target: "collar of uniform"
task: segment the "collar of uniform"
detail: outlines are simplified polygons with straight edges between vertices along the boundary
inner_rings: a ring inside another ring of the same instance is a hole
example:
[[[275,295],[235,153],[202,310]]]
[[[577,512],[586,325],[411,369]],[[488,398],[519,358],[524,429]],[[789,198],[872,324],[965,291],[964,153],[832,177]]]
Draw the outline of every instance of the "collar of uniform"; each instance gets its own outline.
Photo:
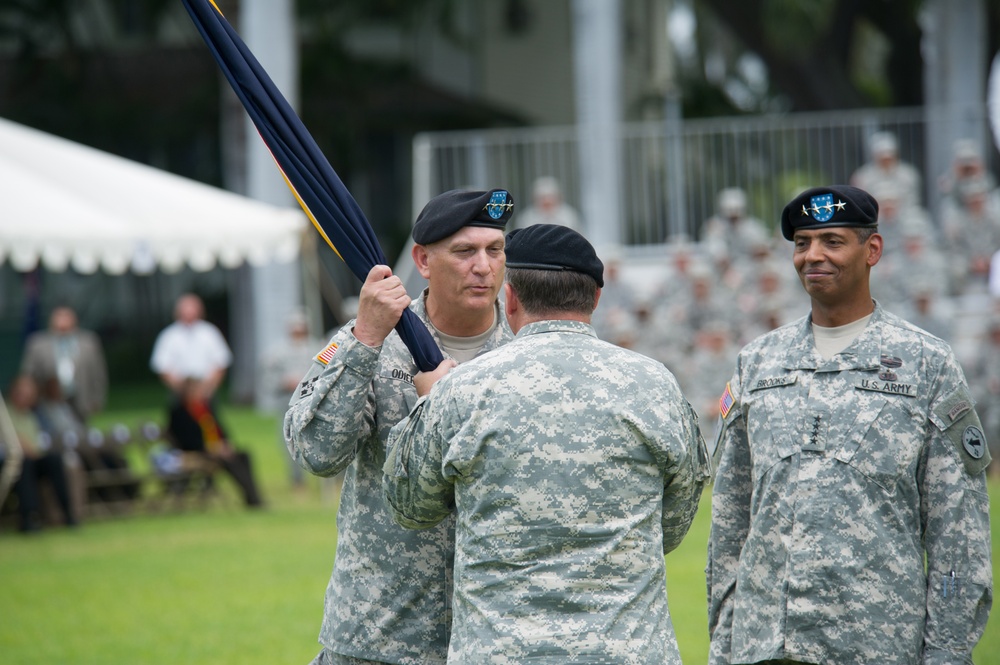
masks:
[[[828,360],[823,359],[816,350],[811,315],[803,318],[799,325],[799,330],[794,343],[790,345],[784,359],[783,367],[788,370],[802,369],[832,371],[855,369],[873,370],[879,368],[881,343],[880,324],[884,317],[884,311],[876,300],[875,307],[869,323],[856,340],[841,353]]]
[[[528,335],[555,332],[566,332],[584,334],[597,338],[597,336],[593,327],[589,324],[577,321],[565,320],[544,320],[525,324],[517,334],[517,337],[523,337]]]
[[[412,301],[410,307],[417,316],[423,320],[427,320],[426,305],[426,301],[429,291],[429,287],[425,287],[421,292],[420,296]]]
[[[876,370],[880,367],[880,361],[882,342],[882,333],[885,327],[880,324],[883,322],[885,313],[877,301],[873,301],[875,305],[872,317],[864,330],[852,346],[856,351],[853,369]]]

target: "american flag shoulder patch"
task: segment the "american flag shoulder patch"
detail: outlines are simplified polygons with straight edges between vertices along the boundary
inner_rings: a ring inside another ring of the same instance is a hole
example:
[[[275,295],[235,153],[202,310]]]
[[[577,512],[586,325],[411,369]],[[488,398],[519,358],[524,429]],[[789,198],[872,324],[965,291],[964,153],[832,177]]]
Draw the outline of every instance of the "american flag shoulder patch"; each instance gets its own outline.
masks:
[[[731,410],[735,402],[731,389],[730,384],[727,382],[725,389],[719,401],[719,410],[722,418],[726,418]]]
[[[331,361],[337,350],[338,344],[331,342],[328,346],[323,349],[315,358],[316,361],[326,366]]]

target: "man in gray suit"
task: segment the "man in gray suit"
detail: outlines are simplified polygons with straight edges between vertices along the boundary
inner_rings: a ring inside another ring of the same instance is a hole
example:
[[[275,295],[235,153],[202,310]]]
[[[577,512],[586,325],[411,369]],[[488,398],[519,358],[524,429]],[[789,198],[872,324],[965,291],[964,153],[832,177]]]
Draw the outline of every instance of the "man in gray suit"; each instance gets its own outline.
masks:
[[[21,368],[22,373],[28,374],[41,386],[50,386],[52,382],[57,382],[62,396],[83,423],[104,407],[108,388],[107,368],[101,343],[96,334],[79,328],[76,312],[68,306],[60,306],[51,311],[48,330],[34,332],[27,340]]]

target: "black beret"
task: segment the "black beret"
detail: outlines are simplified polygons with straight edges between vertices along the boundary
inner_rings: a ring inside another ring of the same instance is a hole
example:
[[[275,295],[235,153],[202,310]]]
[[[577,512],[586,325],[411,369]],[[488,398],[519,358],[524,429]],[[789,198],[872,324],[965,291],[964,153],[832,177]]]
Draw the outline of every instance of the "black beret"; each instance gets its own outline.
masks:
[[[786,205],[781,216],[781,227],[783,236],[788,240],[792,240],[795,231],[799,229],[814,229],[828,227],[876,227],[878,219],[878,203],[869,193],[856,187],[845,185],[833,185],[807,189]]]
[[[435,197],[428,202],[418,216],[412,231],[413,240],[418,244],[426,245],[448,237],[466,226],[488,227],[503,230],[513,211],[513,199],[507,191],[502,189],[493,189],[487,191],[450,190]]]
[[[551,270],[567,270],[587,274],[596,281],[599,287],[604,287],[604,267],[590,242],[579,233],[568,227],[551,224],[535,224],[522,229],[515,229],[507,234],[505,250],[507,268],[516,268]]]

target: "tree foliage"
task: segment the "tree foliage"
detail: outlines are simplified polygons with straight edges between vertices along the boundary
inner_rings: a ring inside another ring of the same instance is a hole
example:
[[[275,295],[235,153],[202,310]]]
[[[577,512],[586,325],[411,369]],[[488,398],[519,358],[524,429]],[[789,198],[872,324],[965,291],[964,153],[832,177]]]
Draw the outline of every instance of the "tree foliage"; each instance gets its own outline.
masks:
[[[896,0],[892,2],[872,2],[868,0],[696,0],[696,6],[704,19],[717,21],[732,38],[766,62],[772,90],[789,100],[789,107],[799,110],[839,109],[883,104],[904,106],[919,104],[923,100],[919,14],[923,0]],[[872,63],[865,57],[879,46],[885,51],[884,62]]]

